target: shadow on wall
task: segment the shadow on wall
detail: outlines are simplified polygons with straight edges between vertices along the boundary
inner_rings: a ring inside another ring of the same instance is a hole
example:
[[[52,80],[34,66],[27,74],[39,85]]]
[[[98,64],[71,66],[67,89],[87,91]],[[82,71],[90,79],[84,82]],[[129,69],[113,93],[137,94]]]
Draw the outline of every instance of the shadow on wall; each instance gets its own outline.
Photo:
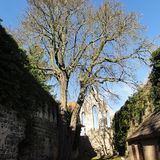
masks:
[[[112,134],[111,129],[107,128],[103,128],[103,129],[95,131],[93,130],[91,130],[90,135],[91,135],[90,138],[92,145],[93,143],[95,147],[94,147],[97,154],[100,156],[109,155],[107,156],[113,155],[113,138]]]
[[[51,160],[55,159],[57,153],[58,141],[57,143],[58,136],[57,127],[58,105],[52,97],[41,85],[34,77],[29,71],[27,67],[29,63],[25,54],[23,50],[21,50],[15,40],[6,32],[4,28],[0,25],[0,160],[10,160],[8,159],[17,160],[38,160]]]
[[[96,153],[92,147],[90,142],[88,136],[81,136],[80,139],[79,152],[79,156],[77,160],[89,160],[97,155],[96,154]]]

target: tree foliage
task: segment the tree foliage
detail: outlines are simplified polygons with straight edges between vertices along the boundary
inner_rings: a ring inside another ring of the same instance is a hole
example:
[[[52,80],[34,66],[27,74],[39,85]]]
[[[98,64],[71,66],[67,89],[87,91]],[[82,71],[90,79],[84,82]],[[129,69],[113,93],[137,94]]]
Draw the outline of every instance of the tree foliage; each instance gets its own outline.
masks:
[[[76,72],[79,80],[80,88],[79,101],[84,99],[84,96],[87,88],[94,85],[103,86],[105,84],[117,82],[134,83],[132,72],[130,70],[129,63],[137,59],[141,60],[145,59],[148,47],[139,34],[143,28],[138,22],[138,15],[135,13],[125,13],[120,3],[111,1],[106,1],[100,8],[96,9],[86,0],[84,1],[73,0],[63,1],[59,1],[29,0],[29,9],[26,16],[23,21],[22,25],[22,29],[19,33],[21,37],[21,42],[30,44],[30,42],[34,43],[43,49],[44,57],[47,62],[47,66],[43,66],[48,74],[53,75],[58,81],[61,89],[61,98],[63,94],[64,96],[61,101],[66,99],[66,91],[62,91],[65,90],[69,91],[68,86],[68,82],[73,73]],[[127,48],[133,43],[136,44],[133,50]],[[66,101],[64,104],[63,108],[66,108]],[[40,69],[43,67],[36,67]]]
[[[47,66],[47,63],[44,58],[43,55],[44,54],[43,51],[38,45],[34,44],[33,46],[30,46],[27,56],[28,58],[29,64],[26,66],[30,72],[35,78],[43,87],[45,89],[49,91],[51,90],[51,85],[50,87],[47,83],[50,78],[50,75],[47,75],[45,69],[44,71],[43,67]]]

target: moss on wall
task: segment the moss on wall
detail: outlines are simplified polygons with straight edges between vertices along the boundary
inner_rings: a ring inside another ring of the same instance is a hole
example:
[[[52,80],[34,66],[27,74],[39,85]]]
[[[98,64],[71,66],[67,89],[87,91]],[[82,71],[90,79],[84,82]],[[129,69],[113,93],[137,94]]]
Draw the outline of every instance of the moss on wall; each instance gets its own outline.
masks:
[[[153,66],[152,71],[150,77],[152,85],[152,91],[151,89],[152,96],[154,107],[156,111],[160,111],[160,48],[157,49],[157,50],[152,53],[152,59],[151,57],[152,64],[152,68]]]
[[[58,141],[58,129],[57,125],[58,109],[58,104],[46,90],[42,86],[40,82],[35,79],[34,75],[31,74],[30,69],[30,65],[27,57],[24,51],[20,49],[15,41],[12,36],[7,33],[4,28],[0,24],[0,140],[0,156],[2,160],[26,160],[30,159],[35,160],[43,160],[56,159],[57,155]]]
[[[18,47],[17,43],[16,42],[12,37],[12,36],[7,33],[4,28],[0,25],[0,104],[7,106],[5,107],[10,107],[14,109],[20,113],[19,115],[25,116],[27,117],[33,113],[38,110],[39,107],[44,107],[46,102],[49,106],[57,106],[57,104],[53,99],[51,95],[46,91],[44,89],[41,85],[34,77],[29,71],[29,63],[26,55],[24,51]]]

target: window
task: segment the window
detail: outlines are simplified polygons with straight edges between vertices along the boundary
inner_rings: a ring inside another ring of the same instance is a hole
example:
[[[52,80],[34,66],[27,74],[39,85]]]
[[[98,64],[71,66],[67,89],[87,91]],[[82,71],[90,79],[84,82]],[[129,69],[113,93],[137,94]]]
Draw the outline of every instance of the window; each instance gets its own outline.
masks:
[[[106,112],[107,120],[106,118],[107,122],[107,127],[110,128],[111,126],[110,116],[109,112]]]
[[[81,124],[84,125],[85,125],[85,113],[83,111],[81,114]]]
[[[87,135],[86,134],[85,127],[85,113],[83,111],[81,114],[81,124],[84,126],[82,126],[80,135],[83,136]]]
[[[95,104],[92,108],[93,120],[93,127],[94,129],[98,129],[99,125],[98,118],[98,109],[96,105]]]

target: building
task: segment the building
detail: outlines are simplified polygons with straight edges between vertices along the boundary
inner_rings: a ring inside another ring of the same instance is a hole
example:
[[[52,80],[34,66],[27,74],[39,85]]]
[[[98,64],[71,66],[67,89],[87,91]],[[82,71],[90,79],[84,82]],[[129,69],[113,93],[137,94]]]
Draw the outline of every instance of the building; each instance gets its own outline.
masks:
[[[80,119],[81,123],[83,126],[81,132],[81,137],[87,137],[92,147],[98,156],[99,155],[112,155],[113,151],[112,138],[112,132],[110,127],[114,114],[112,110],[105,102],[101,96],[94,90],[93,93],[91,93],[86,97],[80,112]]]
[[[152,114],[140,125],[140,127],[128,138],[129,152],[129,160],[160,160],[160,112],[156,112]]]

